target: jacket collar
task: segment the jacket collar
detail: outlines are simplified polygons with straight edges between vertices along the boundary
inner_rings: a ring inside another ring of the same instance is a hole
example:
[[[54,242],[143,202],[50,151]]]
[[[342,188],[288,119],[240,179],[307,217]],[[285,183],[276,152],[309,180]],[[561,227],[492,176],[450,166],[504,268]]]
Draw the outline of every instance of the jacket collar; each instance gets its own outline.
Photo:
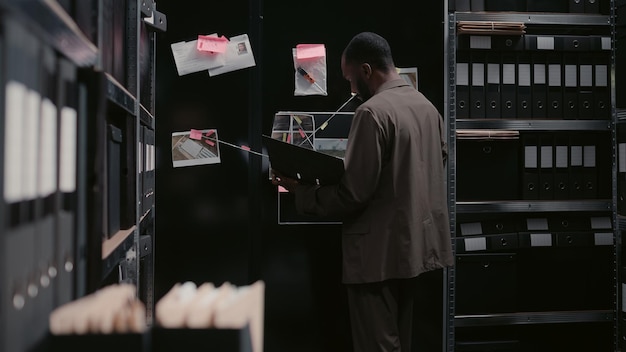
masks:
[[[379,87],[375,93],[376,94],[377,94],[385,90],[394,88],[402,86],[409,86],[409,85],[405,80],[400,78],[400,79],[391,80],[384,83]]]

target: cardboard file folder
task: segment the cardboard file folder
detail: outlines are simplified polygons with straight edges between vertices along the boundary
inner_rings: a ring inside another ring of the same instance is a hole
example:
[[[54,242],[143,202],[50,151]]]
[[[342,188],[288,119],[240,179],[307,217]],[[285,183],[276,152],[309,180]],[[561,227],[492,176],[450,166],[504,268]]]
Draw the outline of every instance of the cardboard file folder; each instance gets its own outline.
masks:
[[[550,118],[559,119],[563,118],[563,94],[562,71],[562,64],[561,55],[557,53],[549,53],[547,56],[548,80],[547,103],[548,101],[547,112],[547,117]]]
[[[456,119],[464,119],[469,117],[470,104],[469,103],[469,83],[470,81],[469,56],[467,52],[459,51],[458,54],[456,68]]]
[[[485,54],[481,52],[476,51],[471,54],[471,69],[470,92],[470,118],[485,118]]]
[[[500,100],[501,92],[501,79],[500,74],[501,70],[500,57],[498,54],[487,54],[487,70],[485,97],[486,109],[485,117],[489,119],[497,118],[501,118],[501,104]]]
[[[539,139],[536,135],[530,134],[523,136],[523,170],[524,170],[522,183],[522,191],[523,199],[539,199]]]
[[[593,59],[591,55],[586,53],[580,53],[579,56],[579,109],[578,113],[580,119],[595,119],[593,88]]]
[[[539,152],[540,156],[539,161],[540,168],[539,177],[539,199],[546,200],[554,199],[554,152],[552,135],[542,135],[540,138],[540,146]]]
[[[555,152],[554,186],[554,199],[561,200],[569,199],[569,142],[566,135],[556,135],[554,143]]]
[[[271,168],[280,172],[289,177],[311,184],[327,185],[339,183],[344,172],[344,165],[343,160],[337,157],[322,153],[278,140],[265,135],[263,135],[263,141],[268,151]]]
[[[506,54],[502,53],[502,60],[501,93],[501,110],[502,118],[515,118],[516,116],[517,97],[516,88],[517,84],[516,75],[516,56],[513,54]]]
[[[530,55],[527,53],[519,53],[517,56],[517,76],[518,80],[517,91],[517,118],[528,119],[532,117],[531,84],[531,68]]]
[[[600,52],[594,55],[594,82],[593,86],[594,108],[594,116],[598,119],[608,119],[610,116],[611,107],[610,92],[610,88],[609,84],[610,80],[609,61],[609,54],[602,52]]]
[[[546,100],[547,94],[547,74],[546,57],[545,53],[539,52],[533,52],[531,55],[532,82],[531,86],[532,106],[532,117],[536,119],[546,118],[547,104]]]
[[[563,82],[564,86],[563,91],[563,97],[564,109],[563,113],[565,119],[578,119],[578,113],[579,97],[578,95],[579,89],[577,53],[563,53]]]

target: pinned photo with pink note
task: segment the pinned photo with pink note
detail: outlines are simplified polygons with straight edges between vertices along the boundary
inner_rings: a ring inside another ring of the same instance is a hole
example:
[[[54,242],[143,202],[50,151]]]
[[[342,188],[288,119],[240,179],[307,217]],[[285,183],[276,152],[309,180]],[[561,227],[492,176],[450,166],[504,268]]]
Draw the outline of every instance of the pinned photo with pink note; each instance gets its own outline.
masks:
[[[219,142],[216,129],[190,129],[192,130],[181,132],[176,132],[172,133],[172,161],[174,167],[182,167],[222,163],[221,162],[219,146]]]

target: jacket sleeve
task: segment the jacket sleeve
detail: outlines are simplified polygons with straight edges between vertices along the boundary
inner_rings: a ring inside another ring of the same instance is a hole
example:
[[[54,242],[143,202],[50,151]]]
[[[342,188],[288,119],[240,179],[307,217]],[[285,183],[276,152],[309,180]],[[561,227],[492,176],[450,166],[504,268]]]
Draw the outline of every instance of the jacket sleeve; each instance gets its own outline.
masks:
[[[295,191],[297,211],[303,214],[326,216],[343,216],[348,215],[365,207],[374,194],[377,188],[383,163],[383,156],[385,152],[385,147],[382,128],[378,124],[371,111],[367,110],[360,110],[355,113],[348,138],[348,142],[345,159],[345,173],[339,184],[323,186],[298,186]]]

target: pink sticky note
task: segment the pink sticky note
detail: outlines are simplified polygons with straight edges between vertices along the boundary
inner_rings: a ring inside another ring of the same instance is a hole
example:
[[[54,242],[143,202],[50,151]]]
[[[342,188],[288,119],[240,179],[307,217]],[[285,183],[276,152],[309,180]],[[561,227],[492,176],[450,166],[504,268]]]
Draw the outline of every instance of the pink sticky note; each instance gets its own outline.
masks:
[[[302,138],[306,138],[306,136],[303,130],[301,129],[299,129],[299,133]]]
[[[322,44],[297,44],[296,47],[296,59],[300,60],[303,59],[309,59],[319,57],[325,57],[325,46]]]
[[[278,192],[282,193],[286,193],[288,192],[287,189],[286,189],[282,186],[278,186]]]
[[[228,40],[226,37],[208,36],[199,35],[197,42],[197,50],[207,52],[219,53],[223,53],[226,51]]]
[[[242,144],[241,149],[248,151],[252,150],[250,148],[250,147],[243,145]]]
[[[202,132],[198,130],[192,129],[191,128],[190,135],[189,137],[192,139],[199,140],[203,139],[202,138]]]
[[[291,139],[291,134],[290,132],[287,136],[286,143],[290,143]]]
[[[204,134],[208,137],[214,134],[215,132],[215,130],[210,130]]]
[[[211,146],[215,146],[215,143],[213,141],[209,140],[205,140],[205,142]]]

